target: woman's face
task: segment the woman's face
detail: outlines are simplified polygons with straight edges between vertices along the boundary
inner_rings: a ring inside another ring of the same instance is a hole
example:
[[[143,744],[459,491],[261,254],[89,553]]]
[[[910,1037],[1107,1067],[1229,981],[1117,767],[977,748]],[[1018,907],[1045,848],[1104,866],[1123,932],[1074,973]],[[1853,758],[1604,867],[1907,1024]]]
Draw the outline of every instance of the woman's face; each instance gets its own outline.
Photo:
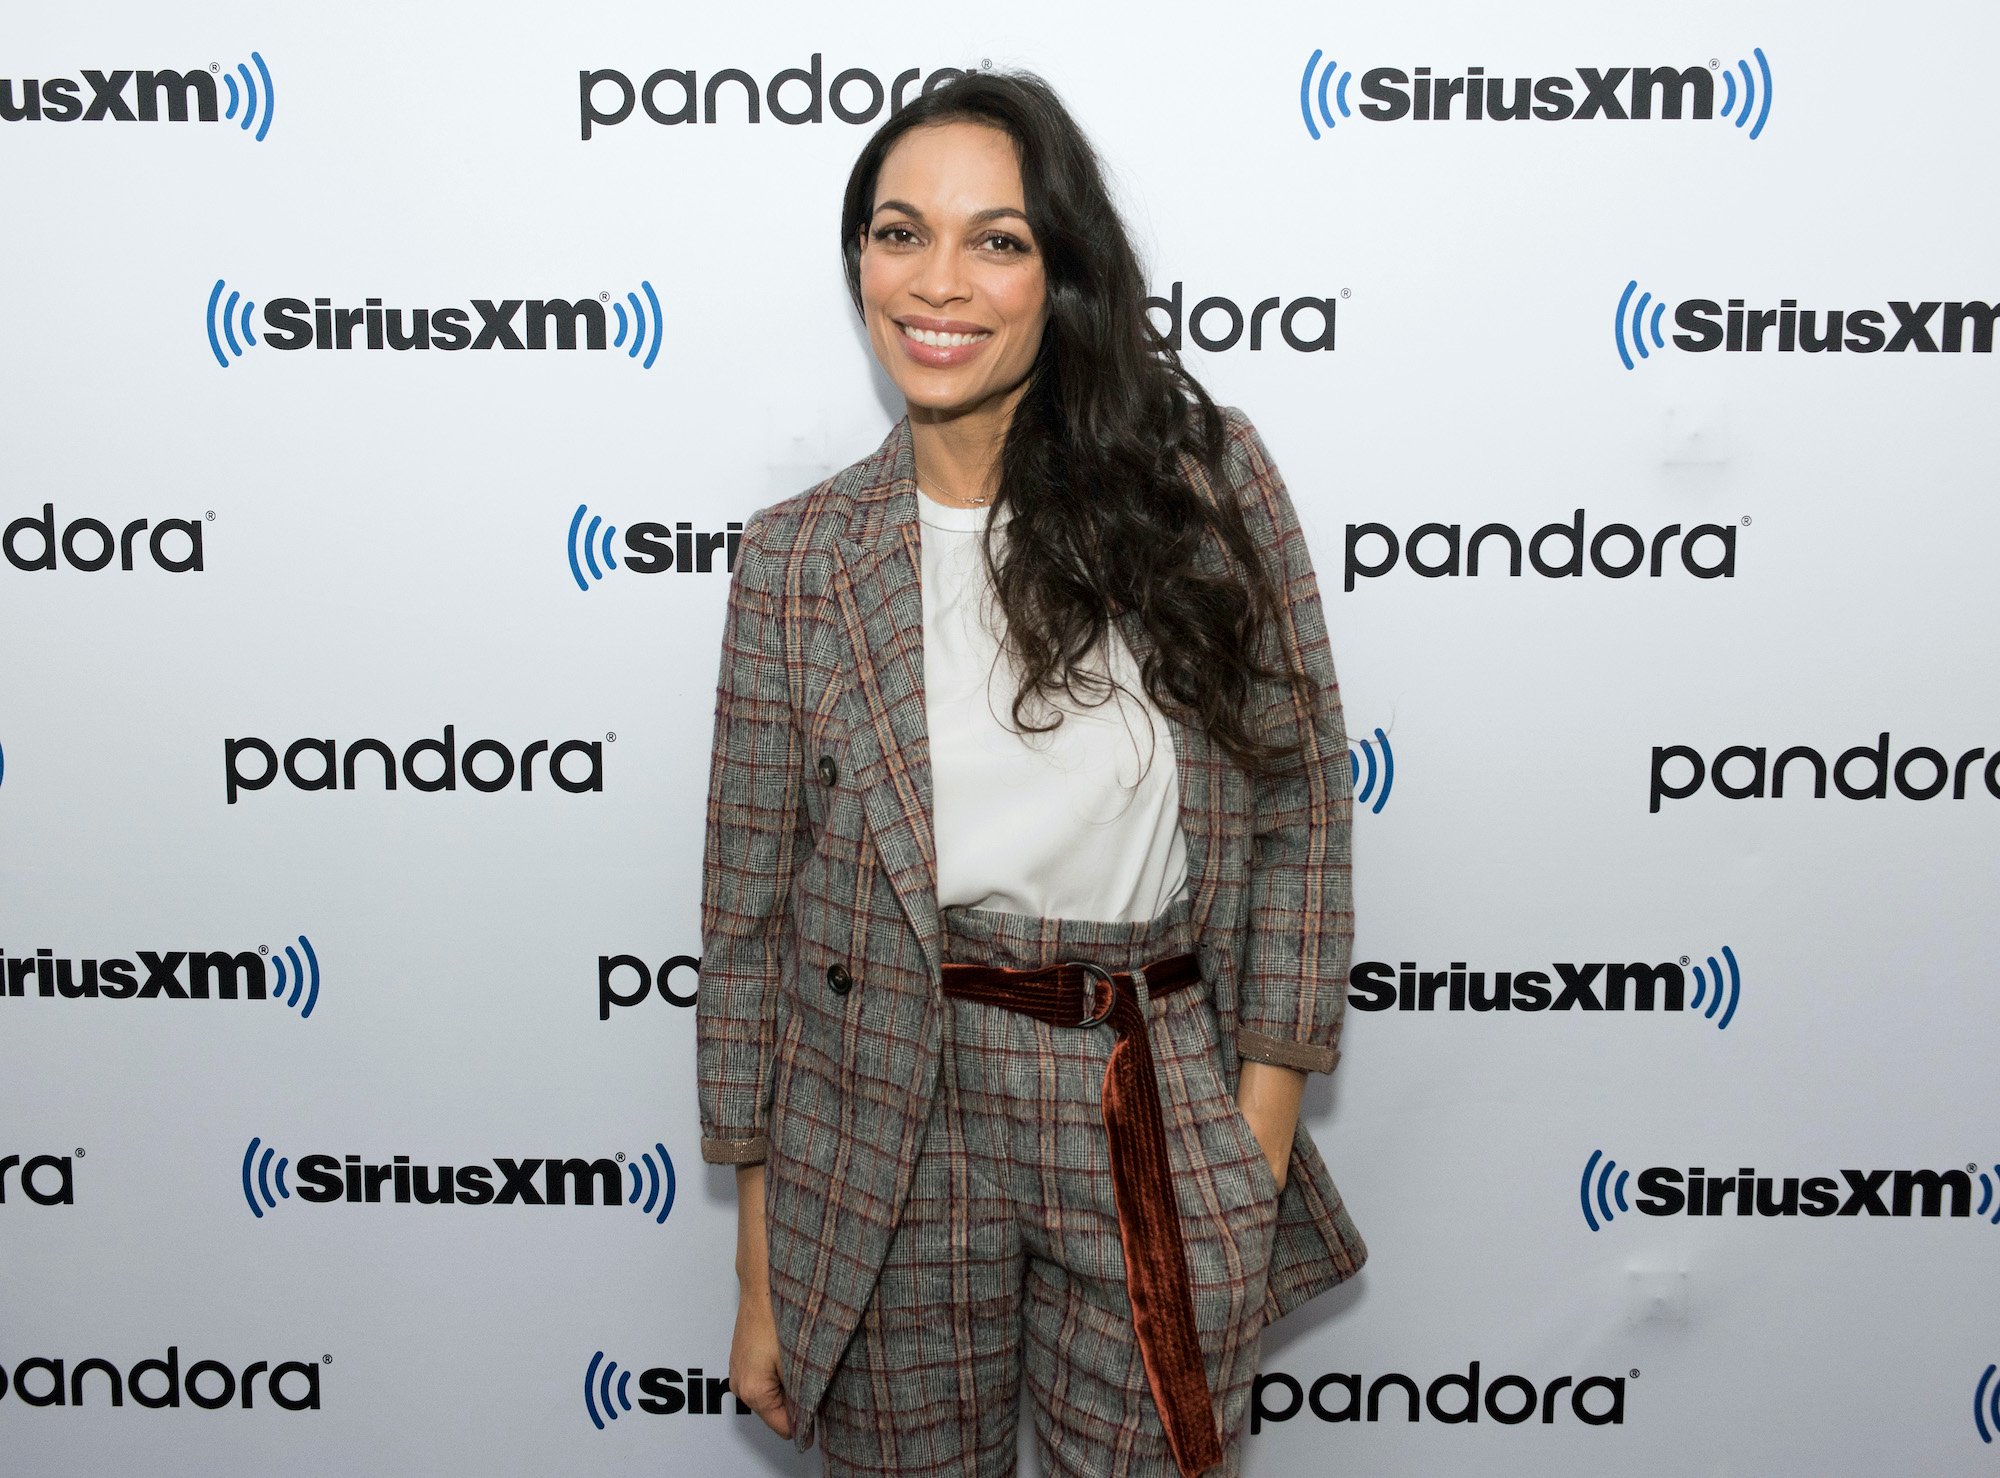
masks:
[[[1022,386],[1040,347],[1046,315],[1046,281],[1042,259],[1026,218],[1024,190],[1012,139],[996,128],[965,121],[912,129],[889,151],[877,176],[873,214],[863,228],[859,273],[864,316],[875,355],[913,408],[949,416],[1012,405],[1008,397]]]

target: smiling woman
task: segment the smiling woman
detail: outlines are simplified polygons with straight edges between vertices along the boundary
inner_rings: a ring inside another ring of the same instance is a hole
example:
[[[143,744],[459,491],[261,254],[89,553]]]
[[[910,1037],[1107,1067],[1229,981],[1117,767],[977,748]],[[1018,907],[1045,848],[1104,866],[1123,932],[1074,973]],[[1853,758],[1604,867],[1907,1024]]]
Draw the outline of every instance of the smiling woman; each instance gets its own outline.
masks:
[[[951,80],[901,110],[869,140],[848,181],[840,235],[851,296],[908,410],[873,456],[747,521],[730,590],[710,778],[698,1022],[704,1157],[738,1167],[740,1296],[730,1384],[778,1433],[821,1442],[829,1474],[1012,1474],[1023,1375],[1045,1468],[1062,1474],[1235,1472],[1264,1322],[1354,1272],[1366,1252],[1298,1115],[1304,1072],[1334,1067],[1352,932],[1347,751],[1317,583],[1284,485],[1248,419],[1216,407],[1145,318],[1143,279],[1087,140],[1038,78],[984,73]]]

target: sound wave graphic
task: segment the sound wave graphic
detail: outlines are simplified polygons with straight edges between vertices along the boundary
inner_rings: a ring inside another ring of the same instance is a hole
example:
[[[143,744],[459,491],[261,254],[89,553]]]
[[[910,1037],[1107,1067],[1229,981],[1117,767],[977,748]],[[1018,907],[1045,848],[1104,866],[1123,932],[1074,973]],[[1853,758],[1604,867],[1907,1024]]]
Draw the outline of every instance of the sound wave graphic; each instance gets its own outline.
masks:
[[[627,1167],[632,1176],[632,1189],[627,1199],[629,1204],[639,1203],[642,1183],[640,1165],[645,1166],[643,1214],[653,1215],[656,1225],[664,1224],[675,1200],[676,1178],[672,1161],[663,1145],[657,1142],[652,1151],[645,1153],[636,1161],[628,1162]]]
[[[274,110],[275,91],[269,71],[261,55],[253,50],[249,58],[256,68],[255,78],[247,65],[239,63],[233,71],[222,74],[227,90],[228,101],[224,119],[237,120],[241,108],[239,128],[246,132],[255,127],[254,139],[261,143],[268,133]],[[237,83],[240,76],[242,84],[240,91]]]
[[[255,304],[236,291],[229,289],[226,302],[222,298],[227,286],[225,279],[217,278],[207,301],[207,338],[217,363],[226,370],[231,358],[239,358],[258,342],[251,327],[251,315]],[[226,341],[228,354],[223,353]]]
[[[1707,957],[1705,974],[1701,964],[1694,967],[1696,986],[1689,1009],[1700,1011],[1706,1019],[1715,1020],[1719,1030],[1727,1028],[1735,1013],[1740,996],[1741,978],[1736,957],[1730,947],[1724,946],[1720,952],[1727,967],[1727,978],[1713,953]]]
[[[1385,732],[1379,726],[1374,729],[1374,741],[1361,740],[1359,757],[1353,748],[1349,749],[1350,769],[1357,782],[1354,799],[1357,803],[1368,804],[1373,796],[1371,814],[1379,814],[1388,801],[1394,783],[1395,765],[1392,748]],[[1366,769],[1365,781],[1360,777],[1364,758]],[[1379,771],[1376,751],[1379,746],[1381,757]],[[1381,785],[1377,791],[1378,777]]]
[[[1725,94],[1719,116],[1733,119],[1735,127],[1741,130],[1748,126],[1748,137],[1753,140],[1759,138],[1769,116],[1773,91],[1771,69],[1761,48],[1754,48],[1752,53],[1757,65],[1757,73],[1754,77],[1748,60],[1739,59],[1734,70],[1724,70]],[[1738,74],[1742,79],[1739,107]],[[1757,111],[1754,125],[1750,120],[1753,109]]]
[[[1617,1170],[1617,1161],[1605,1157],[1600,1149],[1592,1152],[1584,1168],[1579,1185],[1579,1197],[1584,1219],[1592,1232],[1597,1232],[1614,1218],[1613,1200],[1619,1213],[1631,1210],[1624,1196],[1630,1172]]]
[[[302,934],[297,938],[297,948],[287,944],[281,951],[273,950],[269,959],[275,976],[271,999],[300,1011],[300,1019],[309,1019],[317,1002],[320,986],[320,969],[316,954],[307,937]]]
[[[1347,89],[1353,74],[1349,71],[1338,71],[1338,62],[1329,59],[1320,70],[1323,51],[1315,49],[1308,60],[1301,78],[1299,93],[1299,107],[1310,137],[1316,141],[1323,137],[1314,117],[1314,102],[1319,115],[1329,130],[1337,126],[1335,108],[1343,119],[1352,116],[1347,100]],[[1338,72],[1338,83],[1329,106],[1329,85],[1333,82]],[[1316,89],[1314,85],[1316,70],[1318,74]]]
[[[2000,1164],[1995,1164],[1992,1177],[1984,1170],[1979,1172],[1981,1196],[1975,1215],[1988,1219],[1990,1224],[2000,1226],[2000,1191],[1995,1190],[2000,1187]]]
[[[587,529],[583,523],[589,512],[587,505],[580,503],[570,522],[567,545],[569,567],[579,589],[588,593],[591,582],[601,580],[619,565],[612,551],[612,540],[617,526],[607,524],[598,516],[590,514]],[[589,581],[585,577],[585,566],[589,570]]]
[[[2000,1373],[2000,1365],[1990,1364],[1980,1377],[1976,1387],[1974,1405],[1975,1426],[1983,1443],[1992,1444],[1995,1440],[1995,1433],[2000,1431],[2000,1381],[1995,1380],[1996,1373]]]
[[[5,763],[4,746],[0,746],[0,783],[4,783],[5,771]]]
[[[1640,361],[1649,358],[1651,353],[1647,341],[1650,334],[1652,349],[1664,349],[1666,344],[1659,325],[1667,305],[1665,299],[1655,300],[1650,292],[1640,293],[1636,279],[1626,284],[1619,300],[1614,322],[1614,336],[1620,359],[1628,371],[1635,367],[1634,353]]]
[[[584,1382],[585,1408],[596,1430],[604,1430],[607,1420],[616,1420],[623,1413],[634,1409],[626,1392],[633,1373],[629,1370],[620,1372],[616,1360],[607,1361],[602,1350],[593,1354],[587,1366]]]
[[[645,354],[642,368],[653,368],[663,337],[663,314],[657,294],[649,281],[642,280],[640,287],[645,294],[646,306],[642,307],[639,296],[628,291],[623,302],[614,301],[612,305],[616,316],[617,332],[612,344],[614,348],[626,346],[629,326],[630,344],[626,351],[629,358],[638,359],[643,347]],[[626,309],[628,302],[631,309],[629,324]],[[647,338],[650,325],[650,344]]]
[[[289,1199],[291,1194],[285,1183],[285,1172],[290,1162],[288,1158],[278,1157],[274,1148],[263,1145],[261,1157],[259,1151],[262,1140],[254,1136],[249,1142],[241,1167],[241,1181],[244,1198],[255,1216],[260,1219],[265,1215],[266,1208],[275,1209],[280,1197]],[[274,1183],[276,1187],[276,1195],[271,1191]],[[271,1170],[275,1158],[275,1173]]]

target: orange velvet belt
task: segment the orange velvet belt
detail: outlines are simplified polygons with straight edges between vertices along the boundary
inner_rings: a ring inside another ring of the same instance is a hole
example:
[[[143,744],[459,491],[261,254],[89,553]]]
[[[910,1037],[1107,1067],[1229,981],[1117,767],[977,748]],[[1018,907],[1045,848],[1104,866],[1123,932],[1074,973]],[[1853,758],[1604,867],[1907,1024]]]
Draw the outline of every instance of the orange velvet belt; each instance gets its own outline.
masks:
[[[1223,1461],[1197,1331],[1179,1213],[1174,1194],[1154,1062],[1133,972],[1112,973],[1084,962],[1068,962],[1030,970],[950,963],[943,966],[943,991],[947,996],[999,1006],[1060,1027],[1108,1026],[1115,1035],[1103,1082],[1102,1107],[1135,1336],[1163,1426],[1183,1478],[1192,1478]],[[1185,953],[1142,967],[1148,995],[1156,998],[1200,982],[1199,958]]]

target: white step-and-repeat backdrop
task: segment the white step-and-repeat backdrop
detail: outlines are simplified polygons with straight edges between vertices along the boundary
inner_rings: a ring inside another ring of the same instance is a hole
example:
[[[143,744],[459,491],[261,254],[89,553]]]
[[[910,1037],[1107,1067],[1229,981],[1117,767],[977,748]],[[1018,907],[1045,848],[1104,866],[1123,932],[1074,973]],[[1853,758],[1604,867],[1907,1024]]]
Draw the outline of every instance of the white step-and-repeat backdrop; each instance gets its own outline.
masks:
[[[218,3],[13,8],[0,40],[0,1468],[25,1474],[815,1472],[735,1407],[723,1384],[733,1306],[731,1177],[699,1163],[692,1069],[702,803],[727,569],[745,518],[871,449],[899,407],[869,358],[838,273],[838,196],[870,124],[959,67],[1029,65],[1062,90],[1112,165],[1170,331],[1218,399],[1249,411],[1288,477],[1317,557],[1355,746],[1358,939],[1344,1064],[1306,1109],[1374,1256],[1362,1276],[1269,1334],[1247,1464],[1252,1473],[1726,1475],[2000,1472],[2000,1009],[1994,1005],[2000,760],[1994,550],[1999,543],[1992,8],[1586,3],[937,8],[868,4],[277,7]]]

